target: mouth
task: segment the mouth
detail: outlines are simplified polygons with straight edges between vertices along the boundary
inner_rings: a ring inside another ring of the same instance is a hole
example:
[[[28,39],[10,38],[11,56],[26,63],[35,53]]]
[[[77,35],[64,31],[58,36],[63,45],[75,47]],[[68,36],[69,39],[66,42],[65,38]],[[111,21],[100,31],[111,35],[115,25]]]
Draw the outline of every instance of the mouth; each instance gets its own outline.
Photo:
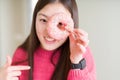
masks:
[[[44,37],[45,41],[50,43],[51,42],[52,43],[56,41],[56,40],[48,36],[46,36]]]

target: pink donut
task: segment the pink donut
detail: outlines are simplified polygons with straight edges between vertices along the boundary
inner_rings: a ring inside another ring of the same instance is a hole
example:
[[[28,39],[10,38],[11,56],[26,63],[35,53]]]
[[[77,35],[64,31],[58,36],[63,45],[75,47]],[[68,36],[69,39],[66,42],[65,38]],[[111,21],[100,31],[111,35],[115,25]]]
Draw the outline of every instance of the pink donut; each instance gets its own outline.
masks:
[[[49,33],[48,33],[50,37],[51,37],[57,40],[60,40],[65,38],[68,37],[69,33],[66,29],[67,28],[69,28],[69,30],[73,30],[74,26],[74,23],[71,17],[69,17],[65,14],[61,13],[58,13],[56,14],[51,17],[49,23],[48,21],[48,25],[49,27],[47,29]]]

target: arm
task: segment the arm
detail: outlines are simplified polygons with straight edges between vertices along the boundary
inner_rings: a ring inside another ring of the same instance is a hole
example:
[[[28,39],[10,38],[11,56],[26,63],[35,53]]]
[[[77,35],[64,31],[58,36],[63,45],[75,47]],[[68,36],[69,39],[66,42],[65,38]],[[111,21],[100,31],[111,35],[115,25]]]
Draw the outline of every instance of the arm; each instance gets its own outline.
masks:
[[[93,57],[89,48],[87,48],[87,50],[85,54],[83,54],[83,56],[86,60],[86,65],[85,69],[81,70],[79,69],[71,69],[69,72],[68,76],[68,80],[96,80],[96,72],[95,65]]]
[[[75,64],[79,64],[79,63],[83,57],[84,58],[86,59],[86,66],[83,70],[77,69],[70,69],[68,76],[68,80],[96,80],[96,75],[95,66],[94,62],[93,57],[89,48],[90,47],[87,47],[89,42],[88,37],[87,31],[86,33],[84,30],[80,29],[75,29],[72,31],[70,31],[70,36],[69,34],[70,42],[70,53],[71,51],[70,56],[71,63]]]

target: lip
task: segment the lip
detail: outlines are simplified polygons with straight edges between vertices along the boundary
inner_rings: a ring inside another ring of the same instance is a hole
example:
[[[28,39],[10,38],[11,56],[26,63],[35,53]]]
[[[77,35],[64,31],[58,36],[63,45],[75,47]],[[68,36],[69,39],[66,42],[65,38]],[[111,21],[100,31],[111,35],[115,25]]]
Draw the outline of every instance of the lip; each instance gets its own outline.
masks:
[[[52,44],[56,42],[56,40],[50,37],[45,36],[44,39],[47,44]]]

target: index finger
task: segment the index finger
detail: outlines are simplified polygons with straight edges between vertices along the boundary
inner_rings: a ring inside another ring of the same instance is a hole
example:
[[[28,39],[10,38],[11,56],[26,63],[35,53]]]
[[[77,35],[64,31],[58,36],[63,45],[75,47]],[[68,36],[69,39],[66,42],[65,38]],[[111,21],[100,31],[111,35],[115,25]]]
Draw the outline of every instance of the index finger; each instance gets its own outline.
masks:
[[[8,69],[8,71],[12,71],[21,70],[29,70],[30,68],[30,66],[10,66]]]
[[[88,33],[82,29],[74,29],[75,32],[82,35],[88,35]]]
[[[74,31],[72,30],[68,27],[64,27],[66,31],[69,31],[67,32],[72,33]]]

